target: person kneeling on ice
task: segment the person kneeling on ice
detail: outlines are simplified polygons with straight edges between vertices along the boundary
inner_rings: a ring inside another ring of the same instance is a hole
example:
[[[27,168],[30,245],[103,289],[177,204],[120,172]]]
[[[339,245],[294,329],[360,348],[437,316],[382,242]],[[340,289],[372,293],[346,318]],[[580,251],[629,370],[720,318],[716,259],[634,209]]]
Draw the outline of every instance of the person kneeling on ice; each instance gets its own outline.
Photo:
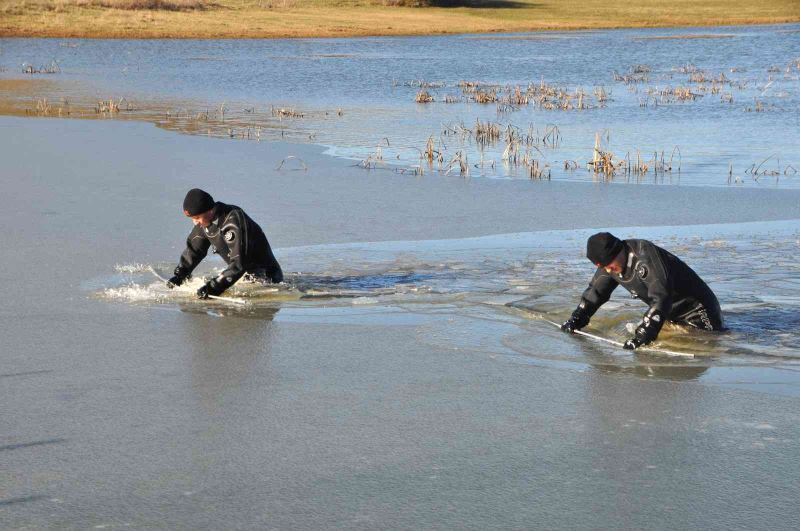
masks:
[[[621,240],[609,233],[605,232],[592,235],[587,241],[587,258],[596,265],[597,269],[587,289],[583,292],[580,303],[569,319],[560,326],[563,331],[571,333],[586,326],[594,314],[610,297],[615,288],[620,284],[635,297],[650,305],[633,337],[624,343],[624,348],[632,350],[656,340],[665,320],[687,325],[700,329],[718,331],[724,328],[720,305],[715,295],[693,270],[674,255],[646,240],[637,239]]]
[[[189,191],[184,199],[183,208],[184,214],[192,220],[194,227],[187,239],[186,246],[174,271],[174,276],[168,280],[167,287],[171,288],[182,285],[190,277],[192,272],[206,256],[209,249],[221,256],[228,266],[224,271],[197,290],[198,297],[218,296],[235,283],[246,273],[260,281],[276,283],[283,282],[283,273],[260,226],[256,223],[239,207],[214,201],[211,195],[200,189],[195,188]]]

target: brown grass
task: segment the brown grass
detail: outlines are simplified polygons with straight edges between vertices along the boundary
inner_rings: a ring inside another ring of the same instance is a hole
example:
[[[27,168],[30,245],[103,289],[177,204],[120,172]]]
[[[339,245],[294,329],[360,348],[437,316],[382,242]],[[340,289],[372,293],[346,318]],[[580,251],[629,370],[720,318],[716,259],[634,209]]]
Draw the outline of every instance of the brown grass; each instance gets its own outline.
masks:
[[[0,0],[0,37],[174,38],[249,38],[316,37],[512,32],[539,30],[566,30],[635,27],[701,26],[800,22],[800,3],[795,0],[766,0],[756,3],[740,0],[676,0],[666,3],[660,0],[641,0],[637,2],[618,0],[504,0],[459,2],[453,7],[406,7],[418,3],[411,0],[216,0]]]
[[[128,10],[152,10],[175,11],[182,11],[203,10],[212,5],[208,0],[68,0],[64,3],[72,2],[76,5],[84,5],[94,7]]]
[[[0,1],[0,12],[9,15],[24,16],[39,12],[67,13],[95,8],[100,9],[135,11],[143,10],[176,12],[204,10],[215,5],[208,0],[23,0],[16,2]]]

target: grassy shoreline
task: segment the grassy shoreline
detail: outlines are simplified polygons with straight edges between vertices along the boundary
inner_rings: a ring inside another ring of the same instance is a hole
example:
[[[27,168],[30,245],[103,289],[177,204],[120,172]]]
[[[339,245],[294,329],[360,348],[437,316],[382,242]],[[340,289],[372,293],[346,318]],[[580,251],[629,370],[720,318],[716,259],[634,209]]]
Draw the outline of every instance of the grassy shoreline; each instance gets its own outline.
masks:
[[[437,8],[392,7],[368,0],[224,0],[215,1],[195,0],[186,7],[165,6],[143,9],[132,2],[115,4],[124,0],[107,0],[102,3],[90,0],[0,0],[0,37],[107,38],[183,38],[187,39],[349,37],[515,32],[543,30],[582,30],[645,27],[687,27],[766,24],[800,22],[800,3],[795,0],[765,0],[756,4],[742,0],[711,0],[702,3],[691,0],[678,0],[665,4],[660,0],[641,0],[635,3],[621,0],[600,1],[596,0],[542,0],[494,1],[467,7]]]

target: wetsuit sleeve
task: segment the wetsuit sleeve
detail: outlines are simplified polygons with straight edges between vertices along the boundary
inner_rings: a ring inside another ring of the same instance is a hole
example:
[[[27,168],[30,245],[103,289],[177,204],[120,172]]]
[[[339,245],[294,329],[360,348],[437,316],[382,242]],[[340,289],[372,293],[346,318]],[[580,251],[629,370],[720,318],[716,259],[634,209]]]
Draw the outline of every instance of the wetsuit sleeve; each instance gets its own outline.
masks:
[[[187,238],[186,244],[186,248],[181,255],[178,268],[182,270],[185,274],[182,276],[188,276],[207,255],[210,244],[208,240],[202,233],[202,228],[199,226],[195,226],[190,234]]]
[[[218,288],[222,291],[226,290],[241,278],[245,272],[245,258],[247,255],[248,237],[247,228],[247,223],[241,210],[234,210],[226,219],[221,230],[229,248],[229,259],[228,266],[220,275],[215,278],[215,282]]]
[[[582,294],[579,308],[581,308],[588,319],[604,304],[608,301],[611,295],[618,285],[618,282],[611,277],[604,269],[598,267],[588,287]]]
[[[672,306],[672,280],[668,269],[657,247],[647,241],[640,252],[640,260],[646,263],[649,270],[646,276],[642,280],[647,287],[650,306],[643,317],[642,322],[636,331],[636,336],[643,340],[645,344],[655,340],[666,318],[670,315]]]

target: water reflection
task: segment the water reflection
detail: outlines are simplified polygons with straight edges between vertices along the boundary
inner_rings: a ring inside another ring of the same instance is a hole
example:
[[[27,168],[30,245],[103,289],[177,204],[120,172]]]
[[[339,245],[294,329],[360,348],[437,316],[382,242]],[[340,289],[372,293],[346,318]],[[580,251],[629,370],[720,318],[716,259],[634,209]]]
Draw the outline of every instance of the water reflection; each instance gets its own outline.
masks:
[[[182,312],[190,314],[207,315],[218,317],[230,317],[256,320],[269,322],[273,320],[280,310],[280,306],[275,306],[248,304],[243,306],[233,305],[221,305],[219,304],[206,306],[201,304],[181,303],[178,306]]]
[[[657,356],[653,356],[642,353],[638,353],[637,359],[641,364],[630,366],[607,364],[590,363],[590,365],[600,373],[609,374],[628,374],[645,378],[650,378],[681,381],[688,380],[696,380],[706,372],[709,367],[705,366],[670,365],[660,364]],[[654,363],[646,363],[645,358],[651,359]]]
[[[179,332],[188,348],[190,356],[192,389],[207,414],[213,414],[229,393],[240,394],[252,385],[269,385],[274,378],[270,366],[272,344],[274,340],[274,324],[272,320],[281,308],[258,308],[243,310],[236,308],[185,307],[181,309],[187,318],[181,320]]]

